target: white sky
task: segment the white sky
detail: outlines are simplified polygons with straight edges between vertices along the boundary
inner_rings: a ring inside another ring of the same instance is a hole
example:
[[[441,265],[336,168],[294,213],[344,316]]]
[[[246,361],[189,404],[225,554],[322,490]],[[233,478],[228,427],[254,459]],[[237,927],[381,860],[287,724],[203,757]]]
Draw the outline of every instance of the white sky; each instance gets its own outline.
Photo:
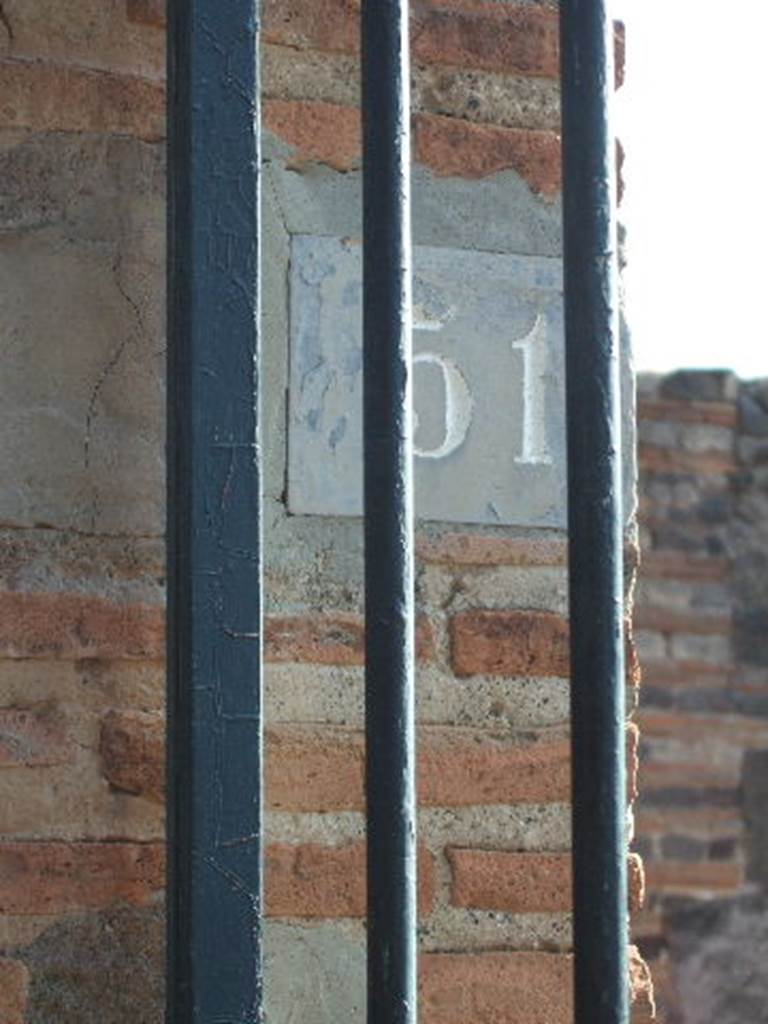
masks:
[[[627,23],[628,53],[626,83],[617,100],[617,130],[625,142],[627,191],[621,214],[629,229],[628,305],[638,369],[663,371],[686,367],[727,367],[746,377],[768,376],[768,260],[768,130],[765,123],[768,92],[768,7],[758,0],[738,0],[724,5],[713,0],[614,0],[614,14]]]

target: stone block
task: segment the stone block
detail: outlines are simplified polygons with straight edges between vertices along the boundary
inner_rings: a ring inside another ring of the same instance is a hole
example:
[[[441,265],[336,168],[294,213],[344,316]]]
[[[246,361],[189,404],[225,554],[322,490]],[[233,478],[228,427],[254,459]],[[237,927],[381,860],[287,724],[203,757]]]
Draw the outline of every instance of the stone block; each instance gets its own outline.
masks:
[[[450,623],[453,667],[457,676],[487,675],[568,677],[570,668],[569,635],[567,619],[549,612],[497,611],[482,610],[462,613],[453,617]]]
[[[492,952],[488,953],[436,953],[423,956],[421,962],[421,1016],[425,1024],[489,1024],[502,1020],[507,1024],[569,1024],[572,1020],[572,962],[570,956],[537,952]]]
[[[682,370],[666,376],[661,383],[660,394],[662,398],[675,400],[716,402],[721,401],[735,401],[738,391],[738,380],[731,370]]]
[[[122,605],[100,599],[65,593],[34,593],[0,592],[0,655],[7,658],[113,659],[126,658],[159,659],[165,656],[165,609],[143,605]]]
[[[765,813],[768,799],[768,750],[745,751],[742,769],[742,781],[746,830],[747,876],[749,880],[758,883],[765,889],[768,885],[768,818]]]
[[[81,750],[74,764],[20,768],[0,772],[0,835],[10,840],[38,840],[94,844],[104,842],[111,845],[129,838],[142,843],[162,843],[164,836],[164,808],[157,803],[111,789],[102,775],[98,751],[89,747]],[[71,718],[78,723],[89,723],[90,717],[78,710]],[[118,860],[115,871],[124,871]]]
[[[452,847],[446,851],[452,874],[451,901],[453,905],[477,909],[505,910],[517,913],[548,913],[570,910],[572,903],[570,854],[521,853],[493,850],[461,849]]]
[[[760,401],[759,397],[742,388],[739,401],[740,430],[751,437],[762,438],[768,437],[768,403]]]
[[[699,661],[719,665],[729,664],[732,659],[732,654],[730,637],[725,635],[699,635],[691,633],[681,633],[670,636],[670,654],[673,659],[681,661]]]
[[[266,991],[268,1021],[278,1024],[291,1024],[299,1020],[304,1024],[325,1024],[336,1022],[361,1020],[365,1014],[365,937],[361,926],[352,931],[340,923],[314,923],[309,926],[269,920],[265,932],[266,974],[269,979]]]
[[[415,410],[419,421],[415,434],[417,511],[423,518],[458,521],[563,526],[565,519],[562,305],[559,261],[425,247],[415,250]],[[292,322],[288,498],[292,513],[360,515],[362,505],[362,372],[360,327],[361,271],[359,246],[339,240],[305,236],[293,238]]]
[[[103,774],[112,787],[121,791],[163,803],[165,792],[165,719],[161,714],[112,710],[102,718],[99,746]]]

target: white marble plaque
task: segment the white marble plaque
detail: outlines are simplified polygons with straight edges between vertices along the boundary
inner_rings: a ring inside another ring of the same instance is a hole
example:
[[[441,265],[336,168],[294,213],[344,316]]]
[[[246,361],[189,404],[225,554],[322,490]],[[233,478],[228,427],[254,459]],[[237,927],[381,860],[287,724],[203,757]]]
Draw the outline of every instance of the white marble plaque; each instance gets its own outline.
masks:
[[[565,527],[566,487],[562,273],[560,260],[444,248],[416,247],[414,257],[414,382],[416,507],[420,518],[453,522]],[[288,502],[292,514],[361,516],[362,510],[362,421],[361,246],[356,242],[332,238],[296,235],[292,239]]]

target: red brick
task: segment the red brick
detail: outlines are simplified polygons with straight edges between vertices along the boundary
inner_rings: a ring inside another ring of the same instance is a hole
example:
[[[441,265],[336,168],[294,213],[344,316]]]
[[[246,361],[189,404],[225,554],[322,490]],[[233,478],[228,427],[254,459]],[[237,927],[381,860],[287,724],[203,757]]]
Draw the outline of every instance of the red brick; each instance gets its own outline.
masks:
[[[628,883],[630,912],[635,913],[641,910],[645,902],[646,889],[644,863],[642,857],[635,853],[629,853],[628,858]]]
[[[162,803],[164,798],[165,780],[165,733],[164,718],[161,714],[132,711],[110,711],[102,718],[99,750],[101,758],[103,774],[113,788]]]
[[[275,809],[299,811],[325,811],[363,808],[364,740],[362,733],[339,729],[314,729],[298,726],[286,726],[278,729],[268,729],[266,737],[266,777],[265,784],[267,805]]]
[[[649,1024],[656,1019],[653,983],[650,971],[636,946],[630,946],[630,975],[632,1014],[633,1024]]]
[[[646,660],[643,663],[643,678],[646,685],[653,687],[668,687],[672,689],[681,688],[701,690],[723,689],[731,686],[738,688],[738,675],[731,671],[710,663],[657,662]]]
[[[634,637],[634,632],[633,623],[625,620],[624,626],[625,630],[625,672],[627,684],[635,690],[639,688],[642,682],[643,674],[642,667],[636,643]]]
[[[263,42],[285,45],[300,49],[313,49],[329,52],[352,54],[359,52],[360,42],[359,9],[361,0],[264,0],[262,10]]]
[[[718,582],[727,578],[730,571],[730,562],[726,558],[695,557],[669,551],[658,551],[656,552],[644,552],[641,561],[641,575],[649,578],[701,582]]]
[[[711,804],[693,808],[675,806],[667,808],[655,808],[648,810],[640,806],[636,813],[636,833],[640,835],[688,832],[713,838],[721,838],[726,835],[737,835],[741,833],[740,812],[739,807],[717,807]]]
[[[446,852],[452,873],[451,901],[454,906],[521,913],[554,912],[569,910],[572,904],[571,887],[572,882],[570,854],[550,853],[525,853],[491,850],[449,848]]]
[[[662,685],[688,687],[702,689],[712,689],[729,686],[737,687],[738,674],[734,666],[687,659],[671,661],[653,661],[647,658],[643,662],[643,679],[649,685]]]
[[[559,74],[559,28],[557,12],[546,8],[524,5],[503,5],[475,0],[470,3],[447,0],[438,0],[430,3],[423,3],[416,8],[412,37],[412,59],[417,62],[444,64],[509,74],[557,78]]]
[[[266,621],[265,638],[265,652],[267,660],[273,662],[305,662],[329,665],[364,665],[365,621],[359,616],[350,614],[328,615],[313,614],[297,616],[272,616]],[[417,656],[422,660],[429,660],[435,657],[434,639],[430,621],[423,616],[419,616],[416,628],[416,640]]]
[[[71,762],[73,754],[73,746],[67,739],[60,710],[49,704],[38,704],[25,708],[0,708],[0,766],[25,765],[29,766],[58,765]]]
[[[428,167],[438,176],[451,176],[473,179],[484,178],[509,169],[513,170],[526,180],[533,192],[552,198],[559,193],[561,186],[561,153],[559,136],[549,131],[508,128],[479,124],[438,115],[420,114],[414,118],[414,153],[418,162]]]
[[[518,76],[523,75],[556,79],[559,75],[559,29],[557,12],[540,6],[490,3],[485,0],[422,0],[411,8],[411,52],[414,63],[448,65]],[[304,49],[313,49],[332,53],[357,54],[359,50],[359,18],[360,0],[266,0],[263,15],[264,42]],[[617,22],[615,32],[616,84],[623,82],[624,60],[624,26]]]
[[[0,913],[22,915],[51,915],[106,907],[118,901],[144,905],[164,884],[164,845],[158,844],[110,843],[22,842],[0,843]]]
[[[421,732],[418,756],[419,774],[419,800],[426,806],[454,806],[563,803],[570,801],[570,748],[568,740],[559,732],[540,731],[527,734],[524,741],[448,727],[426,729]]]
[[[48,131],[131,135],[147,141],[161,141],[165,135],[165,93],[162,86],[137,77],[38,62],[3,60],[0,64],[0,127],[10,129],[29,129],[39,132]]]
[[[66,593],[28,593],[0,592],[0,656],[13,658],[108,659],[136,658],[161,659],[165,656],[165,610],[155,606],[119,604],[102,599]],[[364,626],[361,616],[335,615],[272,616],[265,624],[266,659],[275,662],[306,661],[320,664],[361,665],[364,660]],[[417,623],[417,654],[422,659],[434,658],[434,641],[429,621],[421,616]]]
[[[29,990],[29,974],[25,965],[19,961],[4,958],[0,958],[0,1021],[4,1024],[24,1024],[26,1017],[26,1012]]]
[[[651,754],[643,757],[640,773],[640,787],[643,794],[654,790],[672,788],[733,790],[739,786],[740,770],[737,765],[723,766],[711,762],[705,763],[698,761],[654,761]]]
[[[638,720],[642,735],[646,738],[668,738],[677,739],[684,737],[687,742],[712,741],[733,746],[754,749],[768,745],[768,722],[763,719],[751,719],[738,716],[716,715],[703,715],[641,710],[638,714]]]
[[[361,616],[351,615],[304,615],[300,616],[274,616],[267,619],[265,634],[265,652],[267,660],[273,662],[305,662],[334,665],[361,665],[364,661],[364,624]]]
[[[451,901],[453,905],[475,909],[506,911],[514,913],[548,913],[569,911],[572,906],[572,866],[570,853],[527,853],[492,850],[448,848],[446,852],[452,873]],[[629,854],[628,859],[629,906],[632,911],[641,908],[644,898],[644,876],[642,860],[637,854]]]
[[[651,893],[666,892],[695,893],[699,894],[703,891],[714,892],[736,892],[744,885],[744,870],[742,864],[725,861],[704,861],[698,862],[652,861],[646,865],[646,886]]]
[[[449,533],[433,538],[421,535],[417,540],[417,556],[426,563],[451,566],[483,566],[558,567],[567,566],[567,542],[563,540],[526,540],[488,535]]]
[[[411,40],[412,58],[415,62],[448,64],[515,75],[523,74],[555,78],[559,75],[558,52],[558,21],[556,12],[535,7],[478,3],[455,5],[442,2],[423,2],[414,6],[411,22]],[[264,11],[264,38],[266,42],[307,49],[350,54],[359,52],[359,0],[266,0]]]
[[[654,399],[656,400],[640,399],[638,403],[638,418],[642,421],[669,421],[677,423],[700,423],[735,428],[738,424],[738,411],[735,403]]]
[[[424,806],[465,806],[499,804],[537,804],[567,802],[570,796],[569,742],[560,734],[541,731],[520,742],[467,729],[431,727],[419,730],[418,761],[419,802]],[[364,741],[362,733],[344,729],[287,726],[269,730],[267,739],[266,790],[268,805],[275,809],[298,811],[327,811],[363,808]]]
[[[420,963],[421,1017],[424,1024],[573,1024],[572,987],[572,958],[562,954],[534,952],[490,952],[477,954],[455,953],[433,953],[422,955]]]
[[[729,634],[732,626],[731,616],[727,614],[710,614],[693,611],[683,612],[648,606],[635,608],[634,624],[637,629],[657,631],[664,633],[683,633],[701,635]]]
[[[12,658],[110,659],[131,658],[162,659],[165,653],[165,633],[164,610],[158,607],[134,604],[119,604],[99,598],[66,593],[34,593],[2,592],[0,596],[0,656]]]
[[[630,803],[634,802],[638,797],[638,775],[640,767],[639,751],[640,733],[638,726],[633,722],[628,722],[626,729],[626,755],[627,761],[626,765],[627,781],[627,798]]]
[[[495,127],[436,115],[420,114],[414,118],[414,158],[441,176],[457,176],[473,179],[485,177],[512,168],[527,180],[533,191],[551,197],[560,191],[560,138],[552,132]],[[269,130],[296,150],[288,165],[299,168],[308,162],[320,162],[344,173],[360,167],[362,158],[359,109],[317,101],[287,101],[272,99],[264,102],[264,125]]]
[[[713,474],[728,474],[737,470],[738,466],[733,456],[715,451],[707,452],[691,452],[680,449],[669,449],[641,443],[638,447],[638,463],[641,471],[690,473],[706,475]]]
[[[146,24],[161,28],[166,26],[166,0],[127,0],[127,16],[129,21]]]
[[[264,127],[295,149],[295,155],[289,162],[290,167],[299,167],[308,162],[314,161],[326,164],[339,172],[347,172],[360,167],[362,158],[360,113],[358,109],[317,101],[296,101],[266,100],[263,105]]]
[[[268,846],[266,856],[266,914],[273,917],[318,918],[364,917],[366,913],[366,844],[357,842],[339,846],[275,844]],[[434,857],[422,844],[418,853],[418,889],[419,913],[426,916],[433,909],[435,897]]]
[[[453,668],[458,676],[480,675],[567,677],[569,673],[569,634],[567,621],[561,616],[547,612],[478,610],[453,616],[450,625]]]

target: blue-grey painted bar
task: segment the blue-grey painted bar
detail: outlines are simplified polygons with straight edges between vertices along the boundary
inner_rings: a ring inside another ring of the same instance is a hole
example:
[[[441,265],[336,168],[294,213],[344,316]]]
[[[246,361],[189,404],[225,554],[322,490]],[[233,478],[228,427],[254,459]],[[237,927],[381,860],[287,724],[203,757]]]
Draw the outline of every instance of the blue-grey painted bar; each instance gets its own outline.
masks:
[[[258,394],[259,350],[259,153],[258,19],[254,0],[169,0],[168,175],[168,784],[168,907],[167,1024],[262,1021],[261,921],[262,891],[261,565]]]
[[[364,0],[362,7],[363,130],[364,145],[364,471],[366,627],[366,782],[368,829],[368,1024],[416,1024],[416,819],[415,800],[413,526],[411,414],[411,357],[408,12],[407,0]]]
[[[564,232],[572,708],[575,1007],[577,1024],[627,1024],[628,1006],[625,747],[621,466],[615,145],[610,116],[613,91],[613,29],[606,0],[561,0],[561,17]]]

